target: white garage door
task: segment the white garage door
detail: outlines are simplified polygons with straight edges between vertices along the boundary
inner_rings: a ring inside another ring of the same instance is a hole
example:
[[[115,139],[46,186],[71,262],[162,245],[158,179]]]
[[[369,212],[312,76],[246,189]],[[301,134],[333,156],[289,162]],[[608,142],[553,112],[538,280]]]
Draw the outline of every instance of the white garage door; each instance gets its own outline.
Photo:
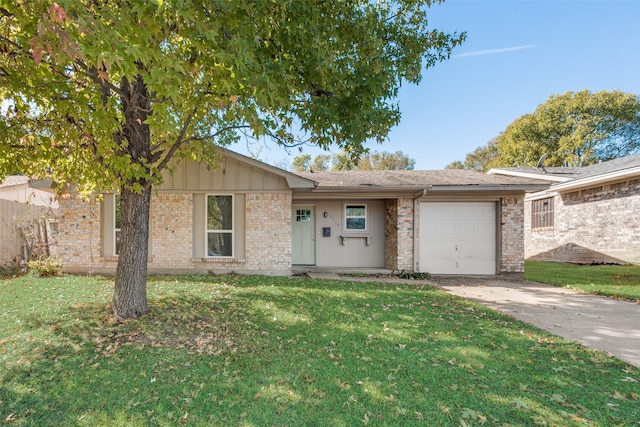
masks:
[[[420,209],[420,270],[432,274],[496,274],[496,204],[492,202],[469,202],[465,203],[451,202],[423,202]]]

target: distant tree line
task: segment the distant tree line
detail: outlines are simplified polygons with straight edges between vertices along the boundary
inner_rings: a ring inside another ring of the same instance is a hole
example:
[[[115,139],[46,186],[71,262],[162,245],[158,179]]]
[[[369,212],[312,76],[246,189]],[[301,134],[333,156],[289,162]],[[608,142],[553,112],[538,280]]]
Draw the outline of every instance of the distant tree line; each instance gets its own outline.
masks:
[[[360,170],[413,170],[415,166],[415,160],[409,157],[399,150],[394,153],[384,151],[380,152],[375,151],[363,154],[360,158],[356,158],[343,151],[332,155],[326,154],[319,154],[312,158],[310,154],[303,154],[294,158],[291,167],[293,171],[319,171]]]

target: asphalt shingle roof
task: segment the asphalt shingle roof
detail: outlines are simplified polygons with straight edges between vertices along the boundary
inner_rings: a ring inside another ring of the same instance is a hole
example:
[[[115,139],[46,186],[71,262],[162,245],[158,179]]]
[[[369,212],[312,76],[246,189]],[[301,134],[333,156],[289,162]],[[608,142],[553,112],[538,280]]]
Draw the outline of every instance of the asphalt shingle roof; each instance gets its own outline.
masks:
[[[608,173],[616,172],[631,168],[638,167],[640,166],[640,153],[623,157],[604,162],[581,168],[576,179],[580,179]]]
[[[544,180],[539,180],[501,175],[489,175],[467,170],[446,169],[448,170],[377,170],[363,171],[359,170],[343,171],[295,172],[300,176],[317,182],[319,187],[330,188],[396,188],[419,189],[426,188],[430,186],[478,186],[527,185],[546,184]]]
[[[632,155],[626,156],[588,166],[580,167],[547,167],[543,168],[527,167],[505,168],[495,168],[499,170],[525,173],[533,175],[540,175],[541,179],[546,175],[550,175],[568,178],[573,180],[586,178],[609,173],[616,172],[635,167],[640,167],[640,153]]]

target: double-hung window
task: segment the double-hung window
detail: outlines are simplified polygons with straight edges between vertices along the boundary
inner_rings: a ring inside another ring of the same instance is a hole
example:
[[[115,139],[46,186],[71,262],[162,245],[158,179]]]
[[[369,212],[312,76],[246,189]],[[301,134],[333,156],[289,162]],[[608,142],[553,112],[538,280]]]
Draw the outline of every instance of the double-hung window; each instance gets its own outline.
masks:
[[[345,207],[345,229],[349,231],[367,231],[367,206],[364,204],[346,204]]]
[[[207,231],[207,238],[206,240],[208,257],[233,257],[233,196],[229,195],[208,195],[206,207]]]

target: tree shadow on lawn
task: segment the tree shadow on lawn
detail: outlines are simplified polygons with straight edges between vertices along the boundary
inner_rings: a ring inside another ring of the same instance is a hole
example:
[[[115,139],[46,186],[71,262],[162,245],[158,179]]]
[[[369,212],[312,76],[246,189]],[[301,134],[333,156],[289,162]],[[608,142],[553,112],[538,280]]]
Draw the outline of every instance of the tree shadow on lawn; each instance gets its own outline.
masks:
[[[612,425],[629,423],[640,416],[632,396],[633,384],[621,380],[638,374],[625,373],[625,365],[471,303],[425,287],[289,279],[276,287],[258,280],[232,279],[214,297],[186,289],[161,293],[149,299],[153,311],[136,322],[111,323],[106,305],[82,304],[61,308],[58,316],[43,322],[33,318],[24,327],[48,331],[49,336],[41,342],[24,343],[24,357],[5,367],[0,394],[1,418],[19,424],[83,424],[136,425],[189,424],[306,425],[413,424],[502,423],[531,424],[543,422],[570,425],[592,422]],[[608,390],[612,376],[619,377],[617,393],[625,398],[612,399],[613,390]]]

